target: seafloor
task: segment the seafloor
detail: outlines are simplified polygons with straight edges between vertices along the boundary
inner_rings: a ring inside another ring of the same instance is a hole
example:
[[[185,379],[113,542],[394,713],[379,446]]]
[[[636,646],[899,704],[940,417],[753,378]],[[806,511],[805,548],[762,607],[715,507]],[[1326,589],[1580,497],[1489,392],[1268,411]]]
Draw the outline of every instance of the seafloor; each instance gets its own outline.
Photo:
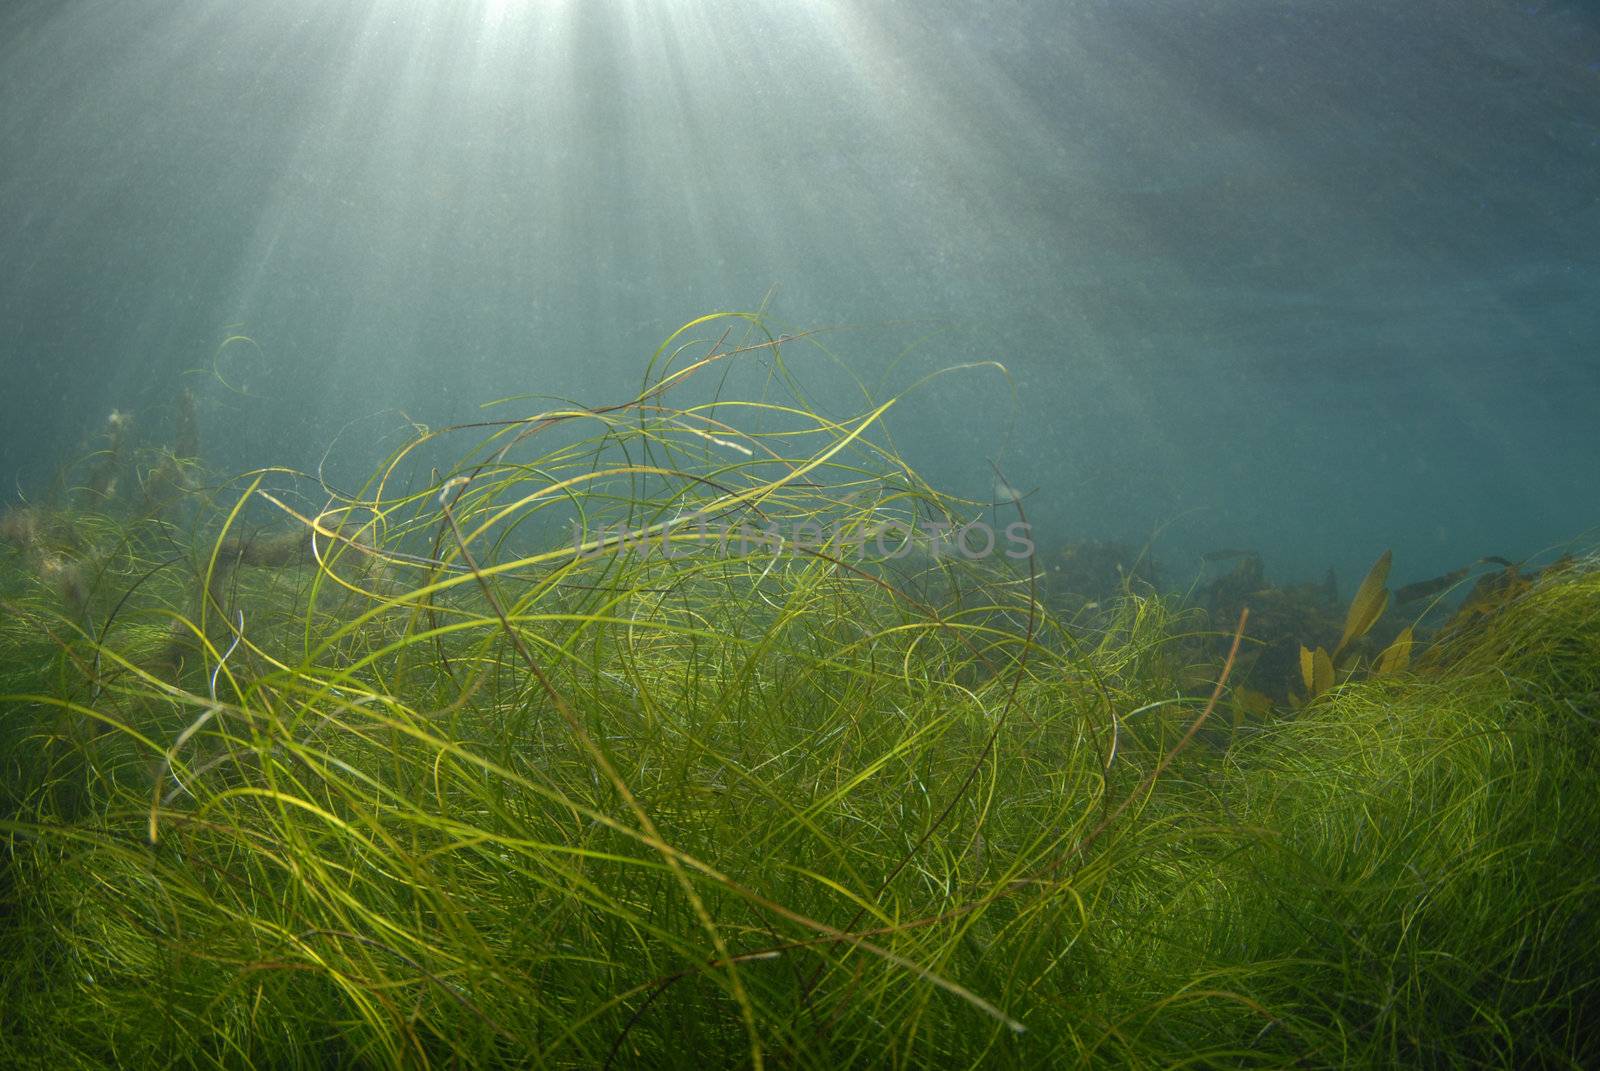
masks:
[[[687,377],[723,358],[714,350],[621,406],[532,412],[472,431],[425,432],[355,489],[280,469],[223,479],[202,461],[191,397],[133,427],[122,413],[49,492],[0,516],[0,1065],[291,1067],[1594,1066],[1600,1044],[1600,572],[1593,557],[1480,562],[1434,581],[1391,587],[1387,555],[1356,590],[1271,584],[1253,553],[1223,552],[1207,585],[1169,595],[1145,554],[1113,544],[1040,545],[1025,559],[975,560],[914,540],[888,561],[863,552],[884,526],[963,522],[996,509],[939,495],[875,435],[881,408],[846,419],[673,402]],[[807,523],[827,539],[734,542],[729,530],[788,531]]]

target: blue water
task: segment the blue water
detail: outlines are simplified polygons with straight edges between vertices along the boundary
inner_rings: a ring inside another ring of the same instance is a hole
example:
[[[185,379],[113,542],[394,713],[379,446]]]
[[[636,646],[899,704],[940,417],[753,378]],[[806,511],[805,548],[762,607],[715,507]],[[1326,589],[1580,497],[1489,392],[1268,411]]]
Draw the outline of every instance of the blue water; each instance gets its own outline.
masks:
[[[1521,558],[1587,535],[1600,513],[1600,14],[1584,4],[1441,0],[1304,2],[631,0],[96,2],[9,0],[0,12],[0,470],[7,496],[36,493],[117,407],[151,426],[180,385],[199,394],[208,463],[221,469],[313,464],[338,435],[337,463],[356,473],[411,426],[475,418],[483,400],[533,390],[600,404],[631,396],[653,346],[685,320],[714,309],[768,307],[781,327],[819,329],[845,368],[890,390],[942,366],[993,359],[1009,371],[953,374],[914,394],[892,419],[899,447],[936,485],[987,497],[996,461],[1050,539],[1149,540],[1179,584],[1215,546],[1260,548],[1270,575],[1292,581],[1335,566],[1349,587],[1381,549],[1394,547],[1397,583],[1451,569],[1487,553]],[[862,404],[841,367],[797,347],[795,369],[841,417]]]

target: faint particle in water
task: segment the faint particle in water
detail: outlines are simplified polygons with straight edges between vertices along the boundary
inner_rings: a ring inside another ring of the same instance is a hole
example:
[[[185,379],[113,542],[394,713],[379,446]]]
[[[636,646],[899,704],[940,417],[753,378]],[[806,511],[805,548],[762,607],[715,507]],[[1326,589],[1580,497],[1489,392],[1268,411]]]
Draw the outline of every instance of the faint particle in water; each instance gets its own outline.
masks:
[[[1023,492],[1012,486],[1004,480],[997,478],[994,483],[993,494],[995,502],[1002,504],[1019,502],[1027,495]]]

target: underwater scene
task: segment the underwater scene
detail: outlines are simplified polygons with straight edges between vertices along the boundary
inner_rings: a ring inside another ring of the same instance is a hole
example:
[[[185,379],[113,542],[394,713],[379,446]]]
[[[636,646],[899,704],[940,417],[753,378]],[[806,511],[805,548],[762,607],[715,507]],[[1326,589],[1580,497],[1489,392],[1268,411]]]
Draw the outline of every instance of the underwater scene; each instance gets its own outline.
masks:
[[[1582,1068],[1600,1065],[1600,8],[1573,0],[274,0],[9,0],[0,19],[0,1068]]]

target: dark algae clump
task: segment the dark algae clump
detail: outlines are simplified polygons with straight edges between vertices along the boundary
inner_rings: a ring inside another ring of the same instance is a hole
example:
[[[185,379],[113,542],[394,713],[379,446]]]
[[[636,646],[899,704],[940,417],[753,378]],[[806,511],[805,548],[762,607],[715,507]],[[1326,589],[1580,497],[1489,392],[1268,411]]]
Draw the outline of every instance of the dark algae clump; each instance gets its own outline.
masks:
[[[356,488],[276,468],[225,480],[203,464],[192,400],[180,396],[168,446],[136,437],[121,413],[48,501],[13,505],[0,520],[0,1007],[0,1066],[73,1067],[1583,1067],[1600,1058],[1600,567],[1581,555],[1548,568],[1499,562],[1459,609],[1437,604],[1467,572],[1389,593],[1387,554],[1355,593],[1270,587],[1253,551],[1219,552],[1211,586],[1172,594],[1140,552],[1105,542],[1015,556],[950,554],[935,536],[997,513],[926,484],[883,431],[900,398],[866,398],[854,413],[818,412],[789,374],[800,340],[771,338],[755,318],[725,317],[679,332],[658,354],[637,397],[604,407],[508,400],[475,426],[418,432]],[[758,393],[729,393],[724,373],[758,360],[775,370]],[[1027,522],[1018,497],[998,520]]]

